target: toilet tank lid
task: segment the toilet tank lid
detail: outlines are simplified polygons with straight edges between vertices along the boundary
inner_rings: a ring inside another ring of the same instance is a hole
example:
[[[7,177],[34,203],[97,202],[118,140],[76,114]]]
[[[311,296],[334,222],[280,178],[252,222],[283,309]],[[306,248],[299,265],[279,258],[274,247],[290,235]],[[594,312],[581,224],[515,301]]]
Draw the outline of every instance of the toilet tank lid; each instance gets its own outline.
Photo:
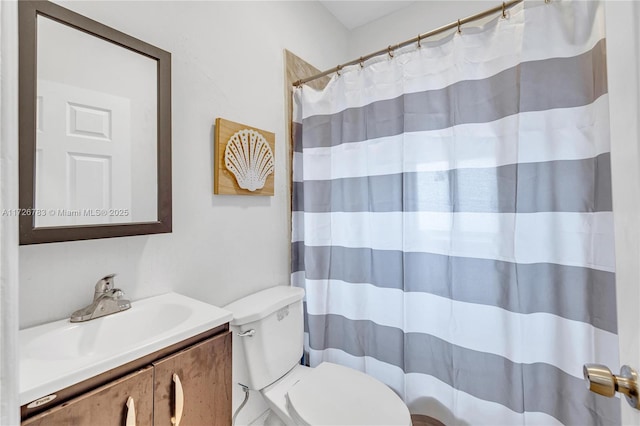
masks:
[[[228,304],[223,308],[233,313],[233,318],[230,325],[242,325],[262,319],[269,315],[286,306],[301,300],[304,296],[304,289],[290,286],[276,286],[254,293]]]

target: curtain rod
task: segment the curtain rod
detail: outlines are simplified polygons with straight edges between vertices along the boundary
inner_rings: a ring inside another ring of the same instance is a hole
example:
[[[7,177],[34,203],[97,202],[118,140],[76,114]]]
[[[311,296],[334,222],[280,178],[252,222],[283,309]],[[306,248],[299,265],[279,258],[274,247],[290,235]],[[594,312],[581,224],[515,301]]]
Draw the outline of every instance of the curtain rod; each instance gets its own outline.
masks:
[[[339,73],[344,67],[358,64],[362,64],[367,60],[380,55],[387,54],[393,57],[393,51],[417,42],[419,46],[421,41],[427,38],[458,27],[458,32],[461,32],[461,25],[469,23],[486,17],[501,11],[504,19],[506,10],[525,0],[513,0],[502,3],[498,6],[453,22],[425,33],[421,34],[411,39],[399,43],[395,45],[389,45],[386,49],[382,49],[359,58],[339,65],[335,67],[306,78],[295,81],[292,85],[298,87],[304,84],[335,72]],[[545,0],[547,3],[549,0]]]

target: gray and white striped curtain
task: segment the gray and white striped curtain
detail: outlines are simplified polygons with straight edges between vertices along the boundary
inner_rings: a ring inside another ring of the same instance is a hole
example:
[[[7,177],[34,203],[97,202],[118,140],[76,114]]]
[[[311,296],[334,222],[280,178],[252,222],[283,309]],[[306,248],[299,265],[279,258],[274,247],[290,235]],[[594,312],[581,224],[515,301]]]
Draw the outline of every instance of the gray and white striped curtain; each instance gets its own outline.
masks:
[[[329,360],[364,371],[386,383],[404,398],[412,413],[429,415],[449,424],[525,425],[536,424],[619,424],[620,401],[589,393],[582,379],[582,364],[592,361],[619,367],[615,298],[614,249],[610,170],[608,106],[603,3],[554,1],[512,8],[507,19],[497,18],[480,29],[466,28],[441,41],[412,48],[345,71],[320,92],[307,87],[295,91],[292,284],[306,289],[306,334],[310,365]]]

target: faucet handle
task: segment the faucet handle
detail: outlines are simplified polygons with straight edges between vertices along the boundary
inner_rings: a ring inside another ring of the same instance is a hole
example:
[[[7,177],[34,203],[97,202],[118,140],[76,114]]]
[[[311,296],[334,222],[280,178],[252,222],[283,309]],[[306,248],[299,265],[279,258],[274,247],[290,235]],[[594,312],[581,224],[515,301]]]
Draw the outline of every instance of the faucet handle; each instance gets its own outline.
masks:
[[[124,291],[120,290],[122,289],[115,288],[114,289],[108,290],[106,293],[107,296],[112,298],[115,299],[123,299],[125,295]]]
[[[102,278],[96,283],[95,287],[94,296],[94,301],[101,295],[114,288],[114,278],[117,274],[113,273]]]

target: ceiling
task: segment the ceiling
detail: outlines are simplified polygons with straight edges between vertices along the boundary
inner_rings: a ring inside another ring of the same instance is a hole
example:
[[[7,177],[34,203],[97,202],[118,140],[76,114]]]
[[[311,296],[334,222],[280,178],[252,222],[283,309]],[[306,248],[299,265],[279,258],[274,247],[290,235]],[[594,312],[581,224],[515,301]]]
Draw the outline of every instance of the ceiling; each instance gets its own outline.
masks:
[[[319,2],[330,11],[347,29],[351,30],[360,26],[376,20],[403,8],[415,2],[416,1],[367,1],[351,0],[347,1],[339,0],[322,0]]]

